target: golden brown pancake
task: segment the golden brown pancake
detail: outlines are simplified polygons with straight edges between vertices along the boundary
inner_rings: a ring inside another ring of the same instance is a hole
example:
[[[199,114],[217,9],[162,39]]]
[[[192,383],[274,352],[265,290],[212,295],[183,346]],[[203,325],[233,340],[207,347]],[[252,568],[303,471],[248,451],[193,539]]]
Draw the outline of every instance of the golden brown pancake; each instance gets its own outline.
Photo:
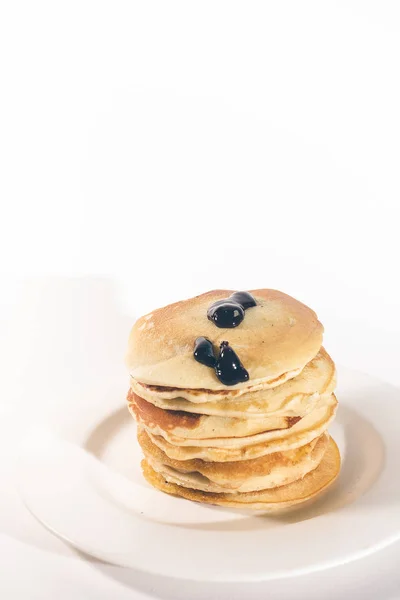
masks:
[[[189,390],[151,386],[136,381],[131,379],[132,390],[135,394],[160,408],[216,416],[243,418],[263,418],[271,416],[303,416],[312,410],[321,395],[333,393],[336,382],[336,372],[334,363],[326,351],[322,347],[317,355],[304,368],[299,375],[276,387],[248,392],[244,390]]]
[[[144,430],[138,433],[138,440],[149,463],[155,471],[160,472],[167,481],[195,489],[220,492],[251,491],[284,485],[302,477],[307,473],[317,467],[323,456],[328,445],[329,436],[324,434],[303,447],[290,451],[273,453],[256,459],[236,462],[211,463],[198,459],[183,461],[178,461],[170,458],[153,443]]]
[[[289,484],[269,489],[252,492],[225,493],[205,492],[188,488],[168,482],[148,464],[147,460],[142,460],[142,468],[145,477],[150,484],[164,492],[198,502],[230,507],[258,510],[269,512],[279,511],[311,500],[329,487],[338,476],[340,468],[340,454],[335,442],[330,438],[328,447],[320,464],[302,478]]]
[[[178,460],[187,460],[197,458],[212,462],[238,461],[256,458],[267,454],[294,449],[305,445],[325,432],[330,423],[334,418],[338,402],[333,394],[329,402],[301,420],[288,430],[284,430],[240,438],[228,438],[224,440],[225,445],[213,446],[214,442],[221,443],[221,438],[217,440],[209,440],[209,445],[204,444],[201,440],[192,440],[193,444],[198,443],[203,445],[190,445],[190,440],[184,439],[185,445],[174,444],[169,442],[163,436],[152,434],[150,430],[146,429],[151,441],[171,458]],[[144,426],[139,425],[139,429]]]
[[[234,329],[220,329],[207,319],[207,310],[213,302],[228,297],[232,290],[217,290],[158,309],[138,320],[131,331],[126,362],[132,377],[138,381],[152,385],[182,388],[201,388],[211,390],[227,389],[216,376],[215,371],[199,363],[193,357],[193,347],[196,337],[203,336],[210,339],[217,348],[226,339],[236,352],[250,376],[250,380],[231,387],[238,389],[251,388],[260,384],[268,384],[278,378],[278,384],[296,375],[319,351],[322,341],[323,328],[314,311],[295,299],[279,291],[266,289],[252,290],[257,306],[248,309],[242,323]]]
[[[322,396],[314,410],[301,419],[292,423],[291,427],[282,429],[268,430],[249,435],[235,436],[229,436],[229,430],[226,430],[224,437],[201,438],[202,437],[184,437],[178,436],[172,431],[162,428],[151,422],[146,423],[140,422],[146,430],[154,435],[163,437],[168,442],[173,445],[181,447],[187,447],[194,446],[198,447],[229,448],[235,448],[257,444],[264,442],[268,442],[278,439],[293,438],[299,433],[312,430],[322,426],[326,429],[328,423],[334,416],[337,404],[335,396],[333,394],[329,396]],[[190,435],[190,429],[188,429],[188,435]]]
[[[206,439],[222,437],[227,434],[231,437],[242,437],[272,430],[285,429],[292,426],[302,418],[298,416],[275,416],[256,419],[242,419],[226,417],[217,417],[179,411],[161,409],[146,401],[129,390],[127,398],[129,409],[137,421],[156,434],[163,435],[170,433],[175,436],[193,439]]]

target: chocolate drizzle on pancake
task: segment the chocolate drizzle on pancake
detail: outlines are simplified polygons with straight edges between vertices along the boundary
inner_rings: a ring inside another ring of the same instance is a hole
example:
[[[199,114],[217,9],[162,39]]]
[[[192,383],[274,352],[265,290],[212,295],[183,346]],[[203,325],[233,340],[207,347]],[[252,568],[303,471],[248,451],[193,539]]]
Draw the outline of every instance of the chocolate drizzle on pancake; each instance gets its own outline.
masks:
[[[220,350],[218,358],[216,358],[213,347],[212,342],[208,339],[204,337],[199,337],[195,340],[194,351],[194,356],[195,360],[211,368],[214,368],[218,379],[225,385],[235,385],[249,380],[249,374],[242,364],[239,358],[233,349],[229,346],[229,342],[223,341],[220,345]],[[229,298],[216,301],[209,308],[207,312],[207,316],[209,320],[213,321],[216,326],[222,328],[233,328],[238,326],[243,321],[246,309],[256,306],[256,302],[253,296],[248,292],[235,292]]]
[[[221,343],[218,359],[215,358],[213,346],[210,340],[204,337],[200,337],[196,339],[194,349],[194,359],[203,364],[214,369],[219,380],[225,385],[235,385],[241,382],[248,381],[249,375],[234,350],[229,346],[229,342],[225,341]]]
[[[207,312],[207,316],[209,320],[213,321],[216,326],[222,328],[233,328],[238,326],[243,321],[246,309],[256,306],[256,302],[253,296],[247,292],[234,292],[229,298],[216,301],[209,308]]]
[[[206,366],[213,368],[215,367],[216,361],[214,354],[213,346],[211,341],[204,337],[199,337],[195,340],[194,353],[194,357],[197,361]]]
[[[241,305],[244,310],[246,310],[249,308],[256,306],[257,304],[254,298],[249,292],[244,291],[240,291],[238,292],[234,292],[229,298],[229,300],[233,301]]]
[[[248,381],[249,375],[247,371],[243,366],[235,351],[229,346],[229,342],[223,341],[220,346],[220,353],[215,367],[215,371],[218,378],[224,385],[234,385],[241,382]]]

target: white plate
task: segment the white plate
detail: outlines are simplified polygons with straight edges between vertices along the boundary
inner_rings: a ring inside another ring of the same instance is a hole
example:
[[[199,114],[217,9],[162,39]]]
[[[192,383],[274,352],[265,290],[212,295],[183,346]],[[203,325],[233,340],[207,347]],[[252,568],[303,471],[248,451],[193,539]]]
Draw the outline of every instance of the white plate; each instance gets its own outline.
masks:
[[[400,442],[400,390],[354,371],[340,370],[338,396],[340,407],[331,432],[339,445],[343,460],[341,475],[330,491],[310,508],[298,510],[285,516],[269,516],[202,505],[172,497],[152,489],[143,479],[140,469],[141,454],[135,438],[135,426],[125,407],[95,424],[83,448],[50,435],[37,435],[29,440],[18,471],[18,487],[27,507],[45,526],[80,550],[109,562],[167,576],[206,581],[235,581],[264,580],[292,576],[327,568],[359,558],[386,546],[400,537],[400,481],[399,472]]]

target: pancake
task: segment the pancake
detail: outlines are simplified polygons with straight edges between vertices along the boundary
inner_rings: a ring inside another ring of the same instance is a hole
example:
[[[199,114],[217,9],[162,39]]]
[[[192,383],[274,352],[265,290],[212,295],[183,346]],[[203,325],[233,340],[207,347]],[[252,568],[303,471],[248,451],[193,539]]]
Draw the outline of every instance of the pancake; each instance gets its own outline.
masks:
[[[290,428],[263,431],[252,435],[246,435],[237,437],[231,436],[229,430],[225,431],[225,437],[208,438],[182,437],[175,435],[173,431],[161,427],[153,422],[141,423],[146,430],[154,435],[163,437],[168,442],[173,445],[181,447],[188,446],[221,448],[237,448],[267,442],[276,439],[295,438],[298,433],[307,430],[312,430],[320,425],[326,425],[334,415],[337,403],[335,396],[333,395],[320,397],[319,401],[315,409],[303,418],[297,421]],[[184,413],[182,419],[188,419],[188,413]]]
[[[316,357],[311,360],[297,376],[278,386],[271,388],[248,392],[244,390],[226,390],[215,392],[208,390],[187,390],[168,388],[162,388],[146,385],[131,379],[131,388],[137,395],[160,408],[185,412],[217,416],[240,418],[262,418],[273,416],[303,416],[312,410],[321,395],[333,392],[336,384],[336,372],[334,363],[324,348],[321,348]]]
[[[258,305],[247,310],[245,318],[238,328],[221,329],[207,319],[207,310],[213,302],[228,297],[232,292],[228,290],[217,290],[158,309],[138,320],[131,331],[126,361],[131,377],[140,382],[151,385],[193,389],[222,390],[228,389],[217,377],[214,371],[193,359],[193,347],[195,339],[200,336],[208,337],[216,347],[226,340],[237,353],[249,375],[249,380],[229,387],[232,389],[254,389],[259,385],[272,385],[276,379],[279,385],[299,373],[304,367],[319,351],[322,341],[323,328],[314,311],[288,295],[275,290],[260,289],[251,291]]]
[[[263,435],[264,439],[260,441],[258,435],[245,438],[225,438],[226,446],[213,446],[215,440],[209,440],[209,445],[176,445],[169,442],[162,435],[153,435],[150,431],[146,430],[152,442],[171,458],[178,460],[188,460],[198,458],[205,461],[218,462],[240,461],[255,458],[276,452],[294,449],[307,444],[325,432],[335,416],[337,401],[333,394],[328,403],[317,411],[313,411],[313,418],[305,417],[289,429],[272,432],[268,432]],[[144,427],[139,424],[139,430]],[[189,440],[184,440],[187,444]],[[197,441],[193,440],[193,444]]]
[[[251,460],[236,462],[210,463],[198,459],[186,461],[178,461],[171,459],[156,446],[151,441],[148,435],[143,431],[138,434],[138,439],[147,460],[154,470],[162,475],[166,481],[198,490],[218,492],[243,492],[259,490],[284,485],[302,477],[307,473],[317,467],[321,460],[328,445],[329,436],[324,434],[301,448],[285,452],[279,452]]]
[[[239,388],[239,384],[234,386],[224,387],[224,389],[188,388],[147,384],[137,380],[131,375],[131,388],[138,391],[143,398],[146,394],[150,399],[152,395],[166,399],[173,399],[177,397],[181,397],[187,399],[192,402],[209,402],[219,399],[224,400],[228,398],[239,398],[244,394],[255,392],[262,390],[272,389],[301,374],[302,368],[299,368],[292,371],[283,373],[279,376],[272,379],[265,379],[256,383],[249,383]]]
[[[334,362],[322,347],[323,328],[314,311],[295,299],[277,290],[259,289],[251,291],[252,297],[240,291],[234,298],[241,305],[224,302],[231,294],[231,290],[216,290],[156,310],[140,318],[131,330],[126,358],[130,376],[130,388],[127,398],[128,408],[138,423],[137,436],[145,458],[142,462],[144,477],[155,487],[168,493],[196,501],[230,507],[269,511],[280,511],[312,500],[336,480],[340,467],[340,456],[336,445],[326,431],[335,416],[337,400],[334,394],[336,375]],[[208,320],[207,311],[216,300],[217,307]]]
[[[192,489],[173,483],[167,482],[163,476],[155,471],[146,460],[142,460],[142,467],[145,478],[153,486],[167,493],[195,501],[205,503],[228,507],[262,510],[268,512],[280,511],[302,503],[310,501],[329,487],[338,476],[340,468],[340,454],[335,442],[330,437],[328,447],[322,460],[316,468],[308,473],[304,477],[286,485],[252,492],[222,493],[208,492]]]
[[[294,425],[302,417],[296,416],[275,416],[256,419],[241,419],[228,417],[210,416],[179,411],[165,410],[157,407],[138,396],[129,390],[127,399],[129,410],[136,420],[156,435],[162,435],[168,439],[168,435],[193,439],[207,439],[223,437],[226,435],[230,437],[242,437],[272,430],[285,429]]]

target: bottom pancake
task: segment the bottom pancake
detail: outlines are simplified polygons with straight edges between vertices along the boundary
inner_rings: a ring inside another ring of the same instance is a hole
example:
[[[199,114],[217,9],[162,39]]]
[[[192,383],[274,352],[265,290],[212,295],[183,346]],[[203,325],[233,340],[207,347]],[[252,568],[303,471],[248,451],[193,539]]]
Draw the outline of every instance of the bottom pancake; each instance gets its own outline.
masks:
[[[141,461],[144,475],[148,482],[155,487],[169,494],[183,497],[190,500],[222,506],[275,512],[313,499],[328,488],[336,479],[340,470],[340,455],[336,443],[330,437],[328,447],[320,464],[312,471],[306,474],[303,478],[284,486],[252,492],[236,493],[217,493],[195,490],[172,483],[168,483],[163,477],[152,468],[146,460]]]
[[[149,464],[154,470],[162,475],[167,482],[202,491],[222,493],[233,493],[254,491],[286,485],[303,477],[309,472],[316,468],[321,461],[329,443],[329,436],[326,432],[308,444],[297,449],[267,455],[254,459],[232,462],[207,462],[200,459],[196,459],[185,461],[178,461],[170,458],[152,442],[149,435],[142,429],[138,434],[138,440]]]

